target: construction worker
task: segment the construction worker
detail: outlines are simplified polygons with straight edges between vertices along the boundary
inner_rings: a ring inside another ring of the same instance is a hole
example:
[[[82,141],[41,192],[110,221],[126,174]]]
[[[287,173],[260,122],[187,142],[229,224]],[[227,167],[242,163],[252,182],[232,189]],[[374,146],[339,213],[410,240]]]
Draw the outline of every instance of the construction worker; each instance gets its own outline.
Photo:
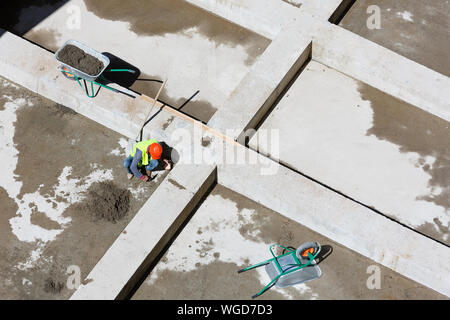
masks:
[[[158,165],[162,157],[163,149],[161,145],[154,139],[143,141],[134,144],[129,156],[123,161],[123,165],[127,171],[127,176],[129,180],[135,176],[139,179],[144,181],[148,181],[150,177],[151,171],[155,169]],[[163,158],[162,161],[165,161],[165,170],[170,170],[171,168],[170,162],[166,159]],[[145,167],[147,175],[140,173],[140,168]]]

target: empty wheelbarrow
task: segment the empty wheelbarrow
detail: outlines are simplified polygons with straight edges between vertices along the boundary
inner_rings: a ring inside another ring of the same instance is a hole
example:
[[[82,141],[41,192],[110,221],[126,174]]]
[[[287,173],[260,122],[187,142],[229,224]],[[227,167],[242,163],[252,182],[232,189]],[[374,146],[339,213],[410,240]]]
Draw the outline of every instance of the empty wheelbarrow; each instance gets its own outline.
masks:
[[[113,72],[126,72],[135,73],[135,70],[127,69],[107,69],[110,63],[110,59],[105,55],[91,48],[76,40],[69,40],[54,54],[55,58],[60,64],[57,69],[62,72],[65,77],[71,80],[76,80],[89,98],[94,98],[98,93],[101,87],[105,88],[114,92],[124,94],[132,98],[135,98],[135,96],[111,87],[100,82],[107,82],[103,75],[104,71]],[[87,55],[92,57],[91,61],[96,62],[100,62],[104,67],[96,74],[89,74],[79,69],[79,66],[73,66],[61,60],[61,52],[68,46],[73,46],[81,50]],[[94,84],[99,86],[98,90],[94,94]],[[90,83],[91,93],[89,93],[87,82]],[[84,86],[80,83],[83,82]]]
[[[274,285],[280,288],[288,287],[321,278],[322,272],[315,260],[321,249],[320,243],[314,242],[306,242],[297,249],[276,244],[272,244],[269,249],[272,256],[272,258],[259,263],[240,270],[237,272],[240,273],[254,269],[258,267],[265,266],[265,270],[270,278],[272,280],[259,292],[251,297],[254,298],[261,295]],[[283,253],[277,257],[273,251],[273,247],[279,247],[283,248]]]

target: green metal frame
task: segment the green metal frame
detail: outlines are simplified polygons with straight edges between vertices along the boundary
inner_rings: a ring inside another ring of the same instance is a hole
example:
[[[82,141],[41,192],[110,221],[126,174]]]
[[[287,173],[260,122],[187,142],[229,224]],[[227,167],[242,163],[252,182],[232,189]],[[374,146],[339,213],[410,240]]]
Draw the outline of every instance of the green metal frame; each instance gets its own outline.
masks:
[[[82,89],[85,91],[86,95],[90,98],[95,98],[98,93],[101,87],[105,88],[112,91],[116,93],[121,93],[133,98],[135,98],[135,97],[125,92],[116,89],[98,82],[96,81],[92,81],[81,78],[70,72],[65,70],[60,69],[61,72],[66,75],[68,79],[67,75],[72,75]],[[110,69],[109,72],[128,72],[132,73],[136,72],[134,70],[126,69]],[[90,95],[87,86],[86,81],[91,83],[91,93]],[[100,87],[99,88],[95,94],[94,91],[94,84],[98,85]],[[103,75],[100,75],[99,78],[104,79]],[[84,84],[84,88],[82,84],[80,80],[82,80]]]
[[[309,257],[308,263],[302,264],[296,255],[296,250],[291,249],[278,244],[272,244],[269,249],[272,256],[272,258],[240,270],[237,272],[239,273],[254,269],[268,264],[274,261],[277,268],[280,274],[270,281],[261,291],[251,297],[255,298],[261,295],[277,282],[280,277],[306,267],[310,265],[320,252],[321,248],[320,243],[316,243],[319,245],[317,252],[313,255],[308,252],[308,259]],[[281,266],[278,259],[288,255],[292,255],[295,262],[294,264],[288,264]],[[288,252],[278,256],[275,255],[272,249],[274,246],[280,247],[288,251]],[[284,272],[282,268],[287,266],[295,266],[295,267]]]

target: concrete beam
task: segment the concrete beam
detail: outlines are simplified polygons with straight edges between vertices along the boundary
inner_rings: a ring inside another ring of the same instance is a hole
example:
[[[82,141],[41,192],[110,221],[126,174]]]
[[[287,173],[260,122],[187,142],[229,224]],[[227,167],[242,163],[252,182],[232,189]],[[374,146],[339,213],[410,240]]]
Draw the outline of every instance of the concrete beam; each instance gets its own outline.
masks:
[[[400,55],[375,43],[361,37],[341,27],[332,24],[311,19],[309,23],[314,23],[317,27],[313,35],[313,41],[312,58],[339,71],[366,83],[380,90],[450,122],[450,78]]]
[[[176,165],[167,177],[140,210],[90,273],[85,280],[85,284],[80,286],[76,292],[72,295],[71,300],[103,300],[122,299],[128,295],[143,276],[150,266],[160,254],[198,203],[216,180],[216,171],[215,166],[195,165],[183,165]]]
[[[298,12],[299,9],[280,0],[229,0],[225,1],[217,0],[185,0],[194,5],[234,23],[270,39],[274,39],[281,30],[284,25],[292,20]]]
[[[316,0],[312,1],[306,1],[302,4],[301,11],[307,13],[311,14],[311,16],[324,21],[328,21],[329,19],[333,20],[337,17],[343,14],[347,7],[351,4],[352,0]]]
[[[337,242],[358,253],[438,292],[450,296],[450,263],[450,250],[445,246],[419,234],[389,219],[377,214],[371,210],[332,191],[258,154],[258,165],[241,165],[219,164],[218,169],[218,183],[294,220],[311,229]],[[238,151],[247,154],[240,157],[252,158],[251,153],[255,152],[241,146]],[[277,170],[271,170],[271,174],[260,174],[270,166],[276,166]],[[433,253],[424,256],[424,252]]]
[[[247,128],[252,128],[259,122],[304,63],[307,61],[311,54],[311,37],[303,33],[299,27],[299,23],[293,23],[285,27],[266,50],[254,65],[251,70],[240,83],[227,100],[224,101],[224,105],[217,111],[208,123],[209,126],[229,136],[236,141]],[[234,132],[228,132],[231,128]]]

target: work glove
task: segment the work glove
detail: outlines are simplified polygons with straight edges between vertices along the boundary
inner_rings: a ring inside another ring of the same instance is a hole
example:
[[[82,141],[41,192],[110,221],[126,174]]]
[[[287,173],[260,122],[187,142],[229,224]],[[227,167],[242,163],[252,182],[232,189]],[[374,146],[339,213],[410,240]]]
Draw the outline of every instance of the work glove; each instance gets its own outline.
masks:
[[[144,175],[139,179],[145,182],[147,182],[149,179],[150,178],[146,175]]]

